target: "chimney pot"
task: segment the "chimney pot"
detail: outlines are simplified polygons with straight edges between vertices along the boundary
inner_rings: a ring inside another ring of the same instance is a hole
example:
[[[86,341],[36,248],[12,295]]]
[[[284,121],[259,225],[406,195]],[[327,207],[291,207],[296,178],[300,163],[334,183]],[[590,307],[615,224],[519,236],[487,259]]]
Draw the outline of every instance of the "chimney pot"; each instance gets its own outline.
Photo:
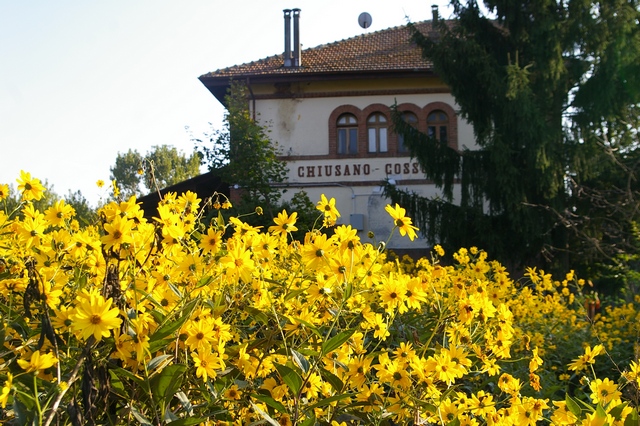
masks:
[[[432,19],[433,23],[437,22],[439,13],[438,10],[438,5],[435,4],[431,6],[432,10]]]

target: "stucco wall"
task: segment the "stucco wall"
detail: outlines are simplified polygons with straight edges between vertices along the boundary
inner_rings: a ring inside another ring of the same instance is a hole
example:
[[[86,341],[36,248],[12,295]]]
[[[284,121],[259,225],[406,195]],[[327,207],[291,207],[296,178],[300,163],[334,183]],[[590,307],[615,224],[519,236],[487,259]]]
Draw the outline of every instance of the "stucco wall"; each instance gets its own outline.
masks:
[[[406,155],[402,156],[390,152],[382,154],[370,154],[359,149],[358,155],[345,157],[336,154],[335,148],[329,148],[330,132],[335,132],[335,123],[330,123],[332,112],[343,105],[350,105],[364,111],[373,104],[380,104],[387,108],[394,104],[414,104],[419,110],[435,102],[445,103],[454,111],[457,107],[453,98],[449,93],[390,94],[339,96],[329,93],[325,96],[306,96],[299,87],[297,96],[270,98],[266,91],[256,91],[260,98],[255,101],[256,117],[260,124],[269,128],[271,139],[279,144],[284,160],[288,159],[289,177],[288,181],[289,187],[284,199],[289,199],[297,192],[304,189],[313,203],[317,202],[322,194],[335,198],[341,215],[339,224],[361,224],[359,235],[362,240],[371,242],[388,241],[388,248],[405,250],[409,249],[424,250],[430,246],[422,236],[412,242],[406,237],[400,237],[397,232],[389,239],[394,224],[384,208],[390,201],[382,196],[380,184],[385,179],[393,179],[401,188],[429,197],[441,196],[441,192],[431,183],[427,181],[416,162]],[[464,120],[456,116],[457,125],[453,134],[457,139],[456,148],[476,149],[472,127]],[[369,230],[375,234],[375,241],[371,241],[368,236]]]

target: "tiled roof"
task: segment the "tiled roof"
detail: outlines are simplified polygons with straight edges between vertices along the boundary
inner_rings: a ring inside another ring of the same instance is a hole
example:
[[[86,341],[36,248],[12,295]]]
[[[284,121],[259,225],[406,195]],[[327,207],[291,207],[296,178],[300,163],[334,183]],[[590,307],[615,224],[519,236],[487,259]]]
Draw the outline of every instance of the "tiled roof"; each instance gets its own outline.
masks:
[[[283,67],[283,54],[276,55],[248,63],[217,70],[201,76],[200,79],[207,78],[270,75],[331,73],[336,72],[396,71],[407,70],[431,70],[431,63],[422,57],[421,49],[414,44],[410,42],[410,33],[407,26],[399,26],[307,49],[302,50],[301,55],[302,67]],[[431,21],[426,21],[415,24],[421,32],[426,33],[431,30]]]

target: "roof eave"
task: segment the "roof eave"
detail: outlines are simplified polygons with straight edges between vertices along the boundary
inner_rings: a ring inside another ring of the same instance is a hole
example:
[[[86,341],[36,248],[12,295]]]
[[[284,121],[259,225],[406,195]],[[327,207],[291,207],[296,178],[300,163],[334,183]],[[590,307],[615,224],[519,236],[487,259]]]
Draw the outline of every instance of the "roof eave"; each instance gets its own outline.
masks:
[[[224,99],[232,80],[243,80],[251,84],[270,84],[294,82],[331,81],[350,80],[355,78],[362,79],[376,79],[388,77],[401,78],[420,76],[430,77],[435,75],[431,67],[421,67],[410,69],[363,70],[346,71],[316,72],[278,73],[250,73],[233,75],[215,76],[202,75],[199,79],[221,104],[225,105]]]

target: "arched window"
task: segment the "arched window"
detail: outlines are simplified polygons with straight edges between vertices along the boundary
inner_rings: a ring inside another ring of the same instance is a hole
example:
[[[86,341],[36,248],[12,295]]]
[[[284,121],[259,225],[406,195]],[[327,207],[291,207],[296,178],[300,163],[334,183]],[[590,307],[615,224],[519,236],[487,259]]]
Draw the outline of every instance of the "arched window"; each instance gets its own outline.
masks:
[[[346,113],[348,114],[343,114],[338,118],[337,125],[337,154],[357,154],[357,120],[355,115]]]
[[[418,123],[418,119],[415,113],[409,112],[403,112],[402,115],[403,120],[407,123],[412,127],[416,128]],[[404,135],[398,133],[398,153],[407,153],[409,152],[408,148],[405,144],[404,139]]]
[[[367,120],[368,142],[368,152],[388,152],[387,133],[387,118],[381,113],[372,113]]]
[[[430,112],[427,118],[427,136],[433,137],[439,141],[444,144],[448,142],[448,135],[449,119],[446,113],[440,110],[435,110]]]

